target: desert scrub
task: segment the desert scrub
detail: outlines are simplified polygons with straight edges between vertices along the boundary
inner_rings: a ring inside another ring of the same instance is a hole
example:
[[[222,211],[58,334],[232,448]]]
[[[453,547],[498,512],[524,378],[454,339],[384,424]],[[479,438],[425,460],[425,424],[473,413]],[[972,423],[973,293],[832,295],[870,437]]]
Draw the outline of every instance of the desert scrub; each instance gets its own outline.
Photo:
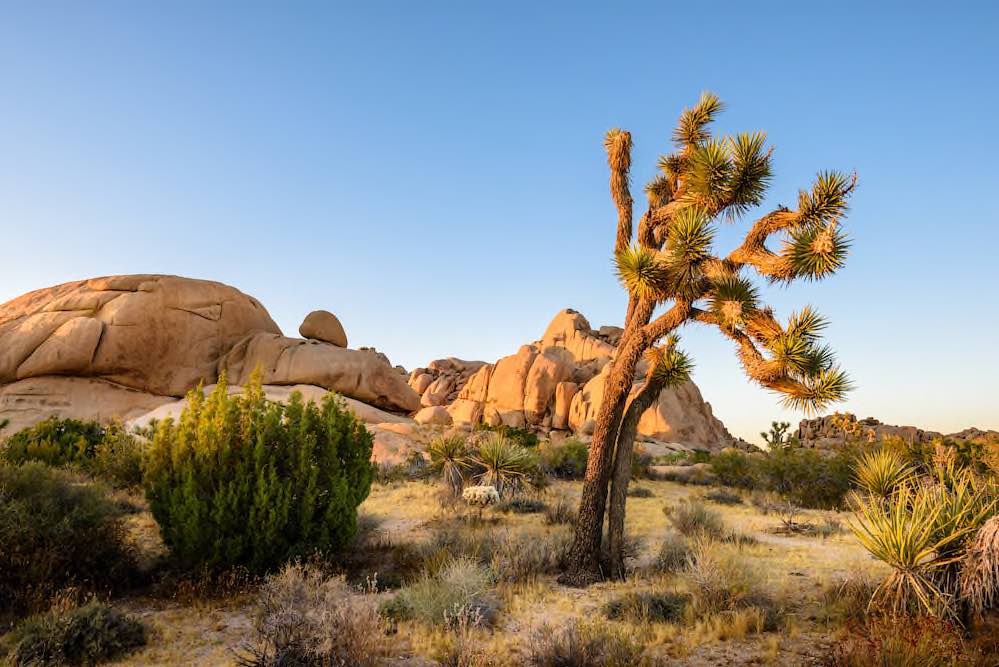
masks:
[[[644,655],[643,647],[625,632],[611,628],[603,623],[585,623],[575,620],[561,626],[540,625],[531,633],[526,664],[532,667],[652,667],[659,663]]]
[[[673,592],[638,591],[625,594],[610,600],[603,605],[602,612],[605,617],[610,620],[624,620],[641,623],[680,623],[684,618],[684,614],[691,596]]]
[[[703,538],[696,541],[692,548],[684,574],[692,596],[692,610],[698,616],[710,616],[750,608],[759,609],[763,618],[762,629],[773,630],[779,621],[782,610],[771,589],[763,572],[744,556],[739,549]]]
[[[479,447],[472,460],[481,472],[475,478],[479,485],[485,487],[489,486],[494,487],[499,496],[503,497],[508,494],[518,492],[534,479],[538,468],[535,452],[500,434],[494,433],[489,436]]]
[[[565,525],[574,523],[576,519],[576,510],[574,504],[564,496],[558,496],[554,501],[549,503],[544,512],[544,523],[548,525]]]
[[[126,541],[120,510],[99,485],[89,483],[77,473],[51,468],[36,461],[18,466],[0,465],[0,609],[22,609],[44,601],[49,595],[61,588],[75,586],[87,589],[117,588],[131,579],[134,572],[134,554]]]
[[[429,468],[430,472],[439,476],[446,490],[454,497],[460,497],[465,484],[465,477],[473,466],[465,439],[459,436],[442,437],[431,440],[427,450],[430,459]]]
[[[240,565],[262,572],[294,558],[317,552],[329,553],[346,545],[356,532],[357,506],[368,496],[373,474],[371,463],[372,436],[336,396],[326,395],[320,405],[305,403],[296,392],[285,406],[265,400],[258,375],[240,396],[228,396],[224,376],[209,397],[197,389],[188,394],[188,405],[177,422],[167,419],[158,425],[146,464],[145,485],[150,507],[174,559],[182,567],[226,568]]]
[[[77,468],[118,488],[134,487],[141,485],[143,448],[139,441],[118,422],[105,426],[93,421],[61,420],[53,417],[14,434],[0,446],[0,460],[15,464],[31,461],[39,461],[55,467],[68,466]]]
[[[656,496],[652,490],[645,487],[637,487],[631,487],[628,489],[627,496],[637,498],[651,498]]]
[[[7,660],[13,667],[33,667],[75,665],[95,665],[127,654],[146,644],[146,630],[140,622],[108,606],[95,602],[65,611],[57,610],[26,620],[14,630],[6,641],[11,647]]]
[[[383,658],[388,657],[391,645],[387,638],[387,626],[378,613],[375,602],[353,590],[342,577],[328,577],[318,566],[295,563],[286,566],[277,574],[268,578],[260,588],[254,622],[255,640],[237,650],[239,664],[245,667],[276,667],[290,665],[333,667],[344,665],[365,667],[382,664]]]
[[[542,445],[539,449],[542,467],[546,473],[557,479],[572,480],[582,479],[585,473],[588,459],[588,445],[577,438],[570,437],[558,443],[548,442]]]
[[[830,667],[883,667],[887,666],[910,667],[983,667],[996,664],[988,660],[966,642],[958,628],[948,622],[928,617],[872,617],[866,624],[852,627],[846,637],[839,642],[826,664]]]
[[[709,501],[728,506],[742,504],[743,500],[741,495],[720,489],[717,489],[704,494],[703,498]]]
[[[667,532],[660,546],[653,566],[654,570],[663,573],[675,574],[684,570],[688,565],[692,556],[691,548],[686,538],[673,530]]]
[[[544,501],[539,498],[535,498],[526,496],[518,496],[500,503],[497,507],[498,511],[525,514],[542,513],[547,507]]]
[[[715,539],[724,539],[728,532],[720,513],[698,500],[686,499],[672,506],[666,505],[663,510],[669,521],[679,533],[688,537],[705,536]]]
[[[403,588],[381,605],[381,614],[392,620],[414,620],[429,626],[441,625],[448,626],[459,622],[463,618],[474,618],[476,624],[485,627],[491,626],[498,614],[499,604],[492,592],[494,575],[485,567],[467,556],[451,559],[435,573],[427,572],[418,580]]]

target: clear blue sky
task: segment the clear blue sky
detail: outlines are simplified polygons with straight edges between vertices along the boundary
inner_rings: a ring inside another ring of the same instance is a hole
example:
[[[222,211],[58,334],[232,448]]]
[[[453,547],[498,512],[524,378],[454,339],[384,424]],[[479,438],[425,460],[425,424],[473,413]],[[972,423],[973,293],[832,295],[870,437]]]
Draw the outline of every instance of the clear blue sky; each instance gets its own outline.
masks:
[[[259,298],[291,335],[307,311],[323,307],[340,315],[353,345],[374,345],[409,368],[446,355],[492,360],[539,336],[553,313],[566,306],[583,311],[594,325],[620,323],[625,303],[609,264],[615,216],[608,194],[602,134],[615,125],[634,135],[636,191],[651,174],[678,112],[708,88],[728,102],[721,131],[765,129],[778,152],[770,205],[792,201],[819,169],[857,170],[861,180],[847,225],[855,240],[849,266],[827,283],[766,291],[780,315],[809,302],[832,319],[829,338],[859,386],[843,410],[950,432],[969,425],[999,429],[999,251],[999,77],[999,12],[995,3],[666,3],[465,3],[142,3],[130,2],[8,2],[0,10],[0,227],[4,246],[0,301],[42,286],[98,275],[155,271],[221,280]],[[736,433],[752,439],[775,418],[799,419],[742,377],[729,344],[709,329],[693,328],[683,338],[698,363],[694,377],[719,417]],[[720,250],[737,241],[738,224],[719,234]]]

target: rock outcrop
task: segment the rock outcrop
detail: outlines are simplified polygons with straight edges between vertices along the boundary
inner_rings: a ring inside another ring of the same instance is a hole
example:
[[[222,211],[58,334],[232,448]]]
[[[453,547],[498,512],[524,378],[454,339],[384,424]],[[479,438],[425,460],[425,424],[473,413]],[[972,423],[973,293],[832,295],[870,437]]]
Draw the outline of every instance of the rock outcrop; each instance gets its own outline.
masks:
[[[913,426],[898,426],[885,424],[872,417],[861,419],[850,413],[846,413],[801,420],[796,435],[802,447],[824,449],[838,448],[852,442],[878,442],[886,438],[900,438],[911,443],[928,443],[943,437],[959,440],[985,439],[992,438],[999,439],[999,432],[971,428],[955,433],[945,435],[939,432],[926,430]]]
[[[11,419],[8,433],[51,416],[130,420],[173,403],[199,383],[212,384],[223,370],[233,385],[243,384],[258,367],[265,385],[273,386],[312,386],[316,392],[336,391],[354,402],[355,410],[385,422],[377,413],[414,411],[419,407],[419,396],[408,385],[404,375],[375,350],[345,350],[346,334],[333,314],[312,313],[301,327],[315,339],[306,340],[284,337],[261,303],[236,289],[216,282],[163,275],[131,275],[90,279],[38,290],[0,305],[0,418]]]
[[[421,404],[425,406],[445,406],[454,424],[467,426],[483,423],[490,426],[502,425],[545,431],[573,431],[584,436],[592,433],[595,418],[603,396],[603,384],[622,329],[615,327],[591,328],[584,316],[574,310],[563,310],[555,316],[539,341],[520,347],[516,353],[489,364],[451,359],[434,361],[410,374],[409,385],[422,396]],[[719,449],[734,443],[734,439],[714,415],[694,384],[689,382],[677,389],[664,391],[654,405],[643,415],[639,425],[639,435],[644,438],[702,448]],[[636,376],[635,392],[642,386],[642,368]]]

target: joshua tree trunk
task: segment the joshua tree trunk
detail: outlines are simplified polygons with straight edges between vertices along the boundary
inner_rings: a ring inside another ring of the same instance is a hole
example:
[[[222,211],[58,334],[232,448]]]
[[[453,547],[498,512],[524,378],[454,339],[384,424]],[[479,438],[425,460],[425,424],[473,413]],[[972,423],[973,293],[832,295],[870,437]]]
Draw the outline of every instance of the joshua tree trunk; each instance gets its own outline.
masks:
[[[611,576],[624,579],[625,572],[623,559],[624,527],[627,492],[631,476],[634,445],[638,424],[644,412],[652,406],[665,386],[666,380],[665,376],[653,374],[651,367],[645,385],[629,403],[619,428],[609,503],[608,534],[609,568]]]
[[[633,374],[643,348],[634,333],[626,338],[622,335],[622,346],[614,360],[606,382],[591,441],[588,462],[575,530],[575,537],[568,556],[569,568],[560,578],[561,583],[583,586],[601,579],[600,557],[604,518],[614,448],[626,401],[632,385]]]

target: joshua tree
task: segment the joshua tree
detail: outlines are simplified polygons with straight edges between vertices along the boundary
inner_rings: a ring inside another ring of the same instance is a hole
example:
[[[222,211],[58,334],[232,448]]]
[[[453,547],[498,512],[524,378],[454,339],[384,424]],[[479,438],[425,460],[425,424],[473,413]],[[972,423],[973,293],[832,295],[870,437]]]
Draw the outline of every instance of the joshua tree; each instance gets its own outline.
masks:
[[[760,435],[764,440],[772,452],[792,443],[796,440],[795,436],[786,435],[790,427],[790,422],[783,422],[773,421],[769,432],[761,432]]]
[[[783,396],[786,406],[815,411],[842,399],[851,386],[846,375],[835,366],[833,353],[817,339],[826,322],[809,307],[791,315],[786,324],[779,322],[771,309],[761,304],[750,274],[778,284],[823,279],[844,264],[848,242],[839,226],[857,179],[835,172],[820,172],[810,190],[799,192],[796,210],[782,206],[754,220],[741,244],[727,255],[716,254],[712,247],[715,223],[737,221],[762,202],[771,177],[771,154],[762,132],[715,138],[707,128],[723,106],[716,96],[706,92],[695,106],[683,111],[673,137],[677,149],[659,159],[659,172],[644,189],[649,203],[633,234],[633,202],[629,187],[632,143],[630,133],[616,128],[606,134],[611,194],[617,208],[618,225],[614,252],[617,273],[629,296],[623,332],[611,364],[593,434],[573,545],[562,581],[580,586],[601,578],[604,564],[613,572],[621,571],[621,535],[632,445],[638,418],[663,388],[686,381],[691,363],[677,348],[674,332],[691,321],[712,326],[733,341],[745,373],[760,385]],[[601,562],[602,533],[609,491],[612,499],[609,562]],[[652,350],[644,389],[628,402],[641,359]],[[773,251],[766,244],[775,236],[783,239],[781,250]],[[659,341],[669,338],[665,347],[657,348]]]

